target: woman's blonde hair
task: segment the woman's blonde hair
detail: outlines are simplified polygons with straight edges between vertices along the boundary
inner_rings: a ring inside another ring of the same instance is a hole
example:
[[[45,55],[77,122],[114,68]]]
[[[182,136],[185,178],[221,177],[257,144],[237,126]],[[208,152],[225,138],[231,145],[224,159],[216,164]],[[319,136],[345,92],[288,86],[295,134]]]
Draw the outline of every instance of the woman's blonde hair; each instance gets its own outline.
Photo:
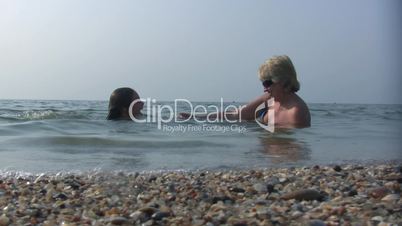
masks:
[[[285,55],[279,56],[274,56],[262,64],[259,69],[259,78],[261,81],[270,80],[274,83],[280,83],[283,85],[284,89],[290,92],[296,92],[300,89],[300,85],[297,79],[296,72],[292,62],[289,57]]]

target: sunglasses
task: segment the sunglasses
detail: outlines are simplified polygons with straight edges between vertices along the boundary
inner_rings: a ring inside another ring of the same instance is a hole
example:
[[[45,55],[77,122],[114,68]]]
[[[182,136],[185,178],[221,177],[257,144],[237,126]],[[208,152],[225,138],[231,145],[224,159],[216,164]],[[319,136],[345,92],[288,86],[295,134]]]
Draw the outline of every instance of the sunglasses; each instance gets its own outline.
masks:
[[[266,80],[262,82],[262,84],[264,87],[265,88],[269,88],[273,83],[273,81],[271,80]]]

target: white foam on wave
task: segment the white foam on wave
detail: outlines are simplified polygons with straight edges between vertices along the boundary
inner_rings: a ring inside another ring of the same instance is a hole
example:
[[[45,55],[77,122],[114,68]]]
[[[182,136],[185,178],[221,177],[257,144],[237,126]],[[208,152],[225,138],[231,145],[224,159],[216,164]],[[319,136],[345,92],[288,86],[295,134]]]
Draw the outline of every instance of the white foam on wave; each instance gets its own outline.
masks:
[[[25,111],[21,113],[20,112],[17,116],[18,119],[27,120],[35,120],[52,119],[57,118],[57,114],[55,111],[51,110],[46,110],[40,111],[28,110],[30,111]]]

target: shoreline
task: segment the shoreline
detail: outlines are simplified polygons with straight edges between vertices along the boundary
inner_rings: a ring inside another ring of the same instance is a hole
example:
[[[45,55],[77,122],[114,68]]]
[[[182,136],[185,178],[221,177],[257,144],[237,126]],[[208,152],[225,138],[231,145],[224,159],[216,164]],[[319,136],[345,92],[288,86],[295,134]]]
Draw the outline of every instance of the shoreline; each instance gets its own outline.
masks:
[[[29,175],[25,177],[17,177],[10,174],[0,174],[0,226],[7,225],[111,225],[239,225],[394,225],[402,224],[402,201],[401,197],[402,165],[398,161],[385,164],[351,164],[240,170],[144,172],[140,173],[101,173],[97,174],[79,173]]]

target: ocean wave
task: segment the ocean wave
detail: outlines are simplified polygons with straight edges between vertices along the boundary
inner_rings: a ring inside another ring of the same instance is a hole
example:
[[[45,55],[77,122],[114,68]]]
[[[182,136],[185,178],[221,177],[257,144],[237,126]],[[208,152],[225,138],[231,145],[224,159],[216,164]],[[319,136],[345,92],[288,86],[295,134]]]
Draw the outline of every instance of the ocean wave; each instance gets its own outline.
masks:
[[[58,115],[56,111],[50,110],[47,110],[43,111],[25,111],[21,113],[16,116],[18,119],[27,120],[35,120],[52,119],[57,118]]]
[[[103,149],[114,148],[128,148],[155,149],[178,148],[223,147],[230,147],[230,145],[221,143],[198,140],[190,139],[192,140],[181,140],[175,139],[169,140],[145,139],[125,139],[109,137],[74,136],[42,136],[40,137],[21,137],[9,139],[2,143],[6,145],[18,144],[19,145],[26,144],[32,147],[45,147],[56,148],[65,146],[72,147],[90,147],[94,148],[99,147]]]
[[[44,110],[37,110],[15,111],[9,111],[1,113],[0,114],[0,120],[11,121],[33,121],[38,120],[59,119],[89,119],[93,118],[93,111],[87,110],[89,111],[77,111],[73,110],[69,111],[63,110],[46,109]]]

